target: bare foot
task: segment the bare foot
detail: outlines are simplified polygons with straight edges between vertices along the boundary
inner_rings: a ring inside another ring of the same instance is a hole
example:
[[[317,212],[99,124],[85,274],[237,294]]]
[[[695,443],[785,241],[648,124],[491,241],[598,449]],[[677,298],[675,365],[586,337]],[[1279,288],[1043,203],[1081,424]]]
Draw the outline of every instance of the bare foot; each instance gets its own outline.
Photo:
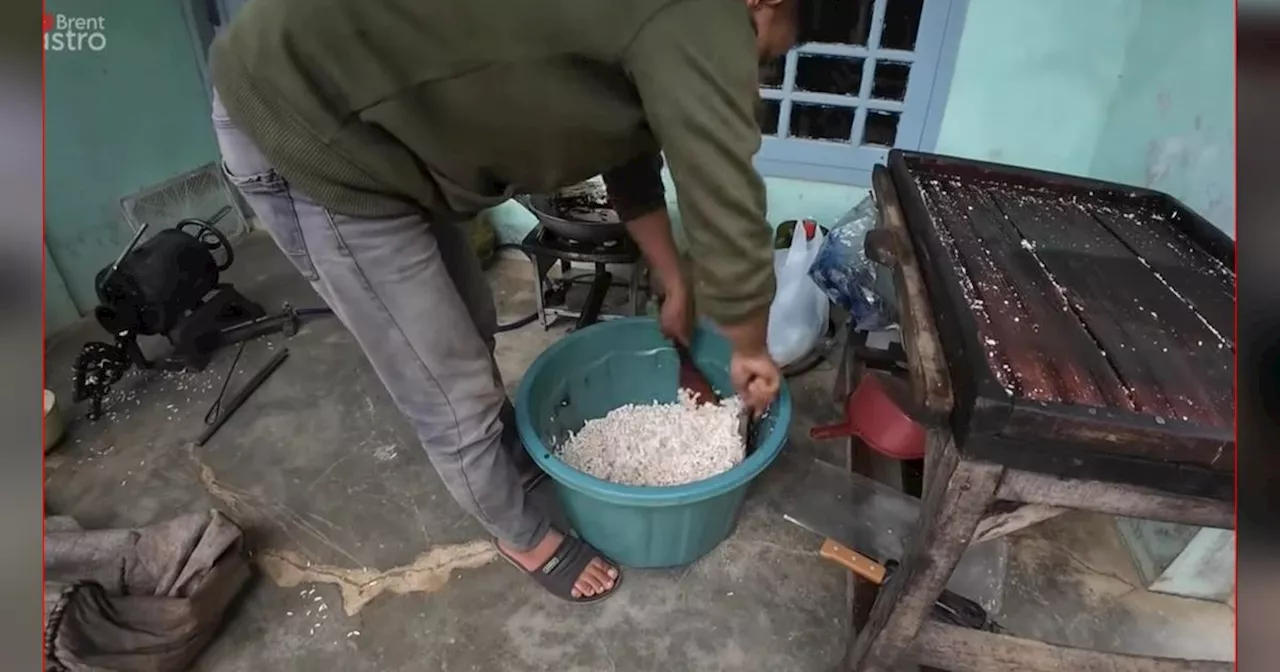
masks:
[[[574,598],[590,597],[602,594],[612,589],[618,576],[618,570],[607,563],[600,557],[594,557],[577,578],[571,593]],[[552,529],[536,547],[528,551],[516,551],[501,541],[497,542],[502,551],[528,571],[535,571],[554,555],[563,538],[562,533]]]

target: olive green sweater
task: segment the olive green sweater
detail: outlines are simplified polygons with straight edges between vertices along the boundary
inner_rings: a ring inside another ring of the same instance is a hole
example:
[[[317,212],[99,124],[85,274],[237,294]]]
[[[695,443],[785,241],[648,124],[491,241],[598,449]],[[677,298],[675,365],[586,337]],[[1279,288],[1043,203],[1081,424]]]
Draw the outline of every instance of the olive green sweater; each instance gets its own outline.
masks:
[[[603,173],[615,206],[626,219],[665,206],[659,149],[670,167],[695,269],[694,287],[702,310],[718,322],[733,323],[770,303],[774,288],[771,233],[765,219],[765,192],[751,161],[760,144],[756,45],[748,10],[742,0],[252,0],[215,42],[210,56],[214,84],[232,119],[255,141],[279,173],[301,191],[333,211],[354,216],[376,217],[423,211],[436,220],[465,218],[520,193],[546,192]]]

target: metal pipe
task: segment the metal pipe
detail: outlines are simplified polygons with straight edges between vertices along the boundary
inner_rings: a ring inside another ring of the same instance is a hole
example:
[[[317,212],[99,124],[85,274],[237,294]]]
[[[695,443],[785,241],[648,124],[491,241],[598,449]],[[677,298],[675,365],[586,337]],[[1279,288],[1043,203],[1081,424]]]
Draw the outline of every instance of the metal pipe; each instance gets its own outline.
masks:
[[[130,241],[113,262],[108,273],[103,276],[99,283],[99,287],[104,286],[114,275],[125,258],[135,249],[143,235],[149,227],[149,224],[143,222]]]
[[[612,274],[604,269],[604,264],[596,264],[597,268],[575,329],[580,329],[593,324],[598,321],[608,290],[612,282]]]
[[[258,371],[254,375],[228,402],[226,407],[205,429],[195,441],[197,446],[204,446],[227,420],[248,398],[283,362],[289,355],[288,349],[282,349]]]

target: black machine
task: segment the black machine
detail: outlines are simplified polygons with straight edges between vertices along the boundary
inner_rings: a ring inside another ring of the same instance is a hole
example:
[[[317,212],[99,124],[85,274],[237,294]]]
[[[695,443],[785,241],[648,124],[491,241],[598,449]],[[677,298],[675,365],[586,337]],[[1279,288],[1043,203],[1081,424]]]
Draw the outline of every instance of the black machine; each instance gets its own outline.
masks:
[[[140,243],[147,226],[142,226],[115,262],[98,273],[95,286],[100,304],[93,313],[100,325],[114,336],[114,343],[88,342],[75,363],[75,401],[91,400],[90,420],[101,416],[101,404],[111,387],[132,365],[143,369],[204,370],[218,346],[229,341],[221,333],[226,328],[265,317],[265,310],[239,293],[232,285],[220,282],[220,274],[231,266],[235,256],[229,241],[214,225],[232,209],[227,205],[210,220],[186,219]],[[137,343],[138,336],[164,336],[172,346],[172,353],[157,362],[147,358]]]

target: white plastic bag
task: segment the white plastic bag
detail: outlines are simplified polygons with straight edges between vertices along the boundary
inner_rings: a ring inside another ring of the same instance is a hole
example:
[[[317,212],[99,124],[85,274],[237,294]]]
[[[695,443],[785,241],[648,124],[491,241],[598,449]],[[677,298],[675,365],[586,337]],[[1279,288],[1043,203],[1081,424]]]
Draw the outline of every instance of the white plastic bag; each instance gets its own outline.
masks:
[[[829,299],[810,277],[809,270],[823,244],[823,234],[819,227],[813,226],[813,238],[808,237],[808,226],[800,222],[795,228],[790,246],[787,250],[775,251],[774,265],[777,281],[777,290],[770,309],[767,334],[767,349],[779,367],[792,364],[811,352],[824,334],[829,318]]]

